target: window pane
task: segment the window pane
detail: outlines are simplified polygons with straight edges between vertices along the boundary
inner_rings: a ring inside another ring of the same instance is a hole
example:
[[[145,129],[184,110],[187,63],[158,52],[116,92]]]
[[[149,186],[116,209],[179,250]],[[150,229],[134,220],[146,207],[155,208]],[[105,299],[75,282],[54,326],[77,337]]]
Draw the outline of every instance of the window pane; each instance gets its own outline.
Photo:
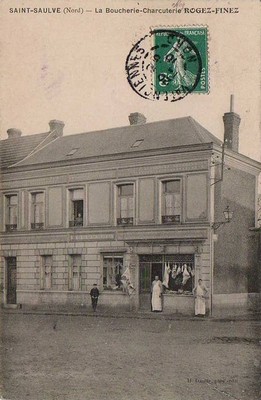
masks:
[[[119,192],[120,196],[132,196],[133,194],[133,184],[128,184],[124,185],[120,185],[119,188]]]
[[[123,198],[120,199],[120,206],[121,212],[127,212],[128,204],[128,199],[123,197]]]
[[[131,198],[128,198],[128,210],[131,215],[128,215],[131,217],[132,216],[132,212],[134,207],[134,201],[133,197],[129,197]]]
[[[10,207],[9,210],[9,223],[12,224],[17,224],[17,208],[15,207]]]
[[[121,280],[121,276],[124,271],[123,270],[123,258],[118,256],[119,257],[104,257],[103,264],[103,285],[108,288],[113,289],[121,288],[122,284]]]
[[[166,193],[179,193],[180,191],[180,180],[171,180],[173,181],[168,181],[163,183],[164,191]]]
[[[82,218],[83,216],[83,200],[76,200],[78,201],[73,201],[73,217],[74,219],[78,218]]]
[[[82,200],[83,198],[83,189],[75,189],[70,191],[71,193],[71,199],[74,200]]]
[[[9,205],[17,205],[17,195],[12,195],[14,196],[10,196],[9,195],[8,200]]]
[[[34,213],[33,217],[34,221],[32,222],[36,223],[40,223],[41,222],[40,217],[40,207],[36,205],[34,207]]]
[[[43,202],[43,193],[35,193],[34,196],[35,202],[40,202],[38,203]]]

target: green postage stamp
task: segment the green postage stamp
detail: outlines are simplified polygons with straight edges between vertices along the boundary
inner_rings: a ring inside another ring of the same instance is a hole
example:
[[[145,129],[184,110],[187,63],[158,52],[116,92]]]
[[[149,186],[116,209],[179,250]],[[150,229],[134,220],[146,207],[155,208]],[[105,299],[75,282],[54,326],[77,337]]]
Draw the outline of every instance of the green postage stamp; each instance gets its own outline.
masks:
[[[203,94],[207,94],[209,90],[208,51],[208,28],[205,26],[183,26],[181,27],[153,28],[150,33],[142,38],[134,45],[129,54],[126,61],[126,70],[129,83],[135,92],[142,97],[152,100],[177,101],[183,98],[190,93]]]

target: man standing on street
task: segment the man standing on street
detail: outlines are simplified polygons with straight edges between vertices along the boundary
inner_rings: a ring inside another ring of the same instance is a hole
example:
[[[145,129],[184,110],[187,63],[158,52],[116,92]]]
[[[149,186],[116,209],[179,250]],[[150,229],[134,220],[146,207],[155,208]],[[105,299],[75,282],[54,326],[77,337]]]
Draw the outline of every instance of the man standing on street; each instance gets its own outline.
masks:
[[[99,295],[99,291],[97,287],[97,284],[94,284],[92,289],[91,289],[90,293],[92,304],[93,311],[95,312],[97,307],[98,299]]]

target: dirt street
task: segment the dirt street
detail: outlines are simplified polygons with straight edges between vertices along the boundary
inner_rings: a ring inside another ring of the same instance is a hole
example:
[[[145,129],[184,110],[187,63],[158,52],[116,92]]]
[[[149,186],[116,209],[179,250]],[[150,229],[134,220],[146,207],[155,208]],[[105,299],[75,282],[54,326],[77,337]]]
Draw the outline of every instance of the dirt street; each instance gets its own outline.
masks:
[[[260,377],[260,342],[258,338],[259,323],[255,321],[244,321],[180,320],[121,318],[97,316],[87,316],[40,315],[16,313],[3,313],[1,317],[2,326],[1,355],[1,393],[4,399],[19,400],[177,400],[256,400],[260,398],[258,391],[258,381]]]

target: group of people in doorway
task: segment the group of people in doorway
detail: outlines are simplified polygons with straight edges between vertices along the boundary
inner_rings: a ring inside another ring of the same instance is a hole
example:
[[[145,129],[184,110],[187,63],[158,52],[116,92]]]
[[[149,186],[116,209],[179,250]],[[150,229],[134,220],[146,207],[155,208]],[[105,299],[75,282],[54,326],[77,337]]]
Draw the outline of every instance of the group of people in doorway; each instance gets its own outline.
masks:
[[[193,290],[193,294],[195,298],[195,316],[204,316],[206,313],[206,300],[208,292],[201,279],[199,279],[197,284]],[[159,280],[159,276],[155,276],[155,278],[151,286],[151,308],[152,312],[162,312],[163,308],[163,285],[160,279]]]

